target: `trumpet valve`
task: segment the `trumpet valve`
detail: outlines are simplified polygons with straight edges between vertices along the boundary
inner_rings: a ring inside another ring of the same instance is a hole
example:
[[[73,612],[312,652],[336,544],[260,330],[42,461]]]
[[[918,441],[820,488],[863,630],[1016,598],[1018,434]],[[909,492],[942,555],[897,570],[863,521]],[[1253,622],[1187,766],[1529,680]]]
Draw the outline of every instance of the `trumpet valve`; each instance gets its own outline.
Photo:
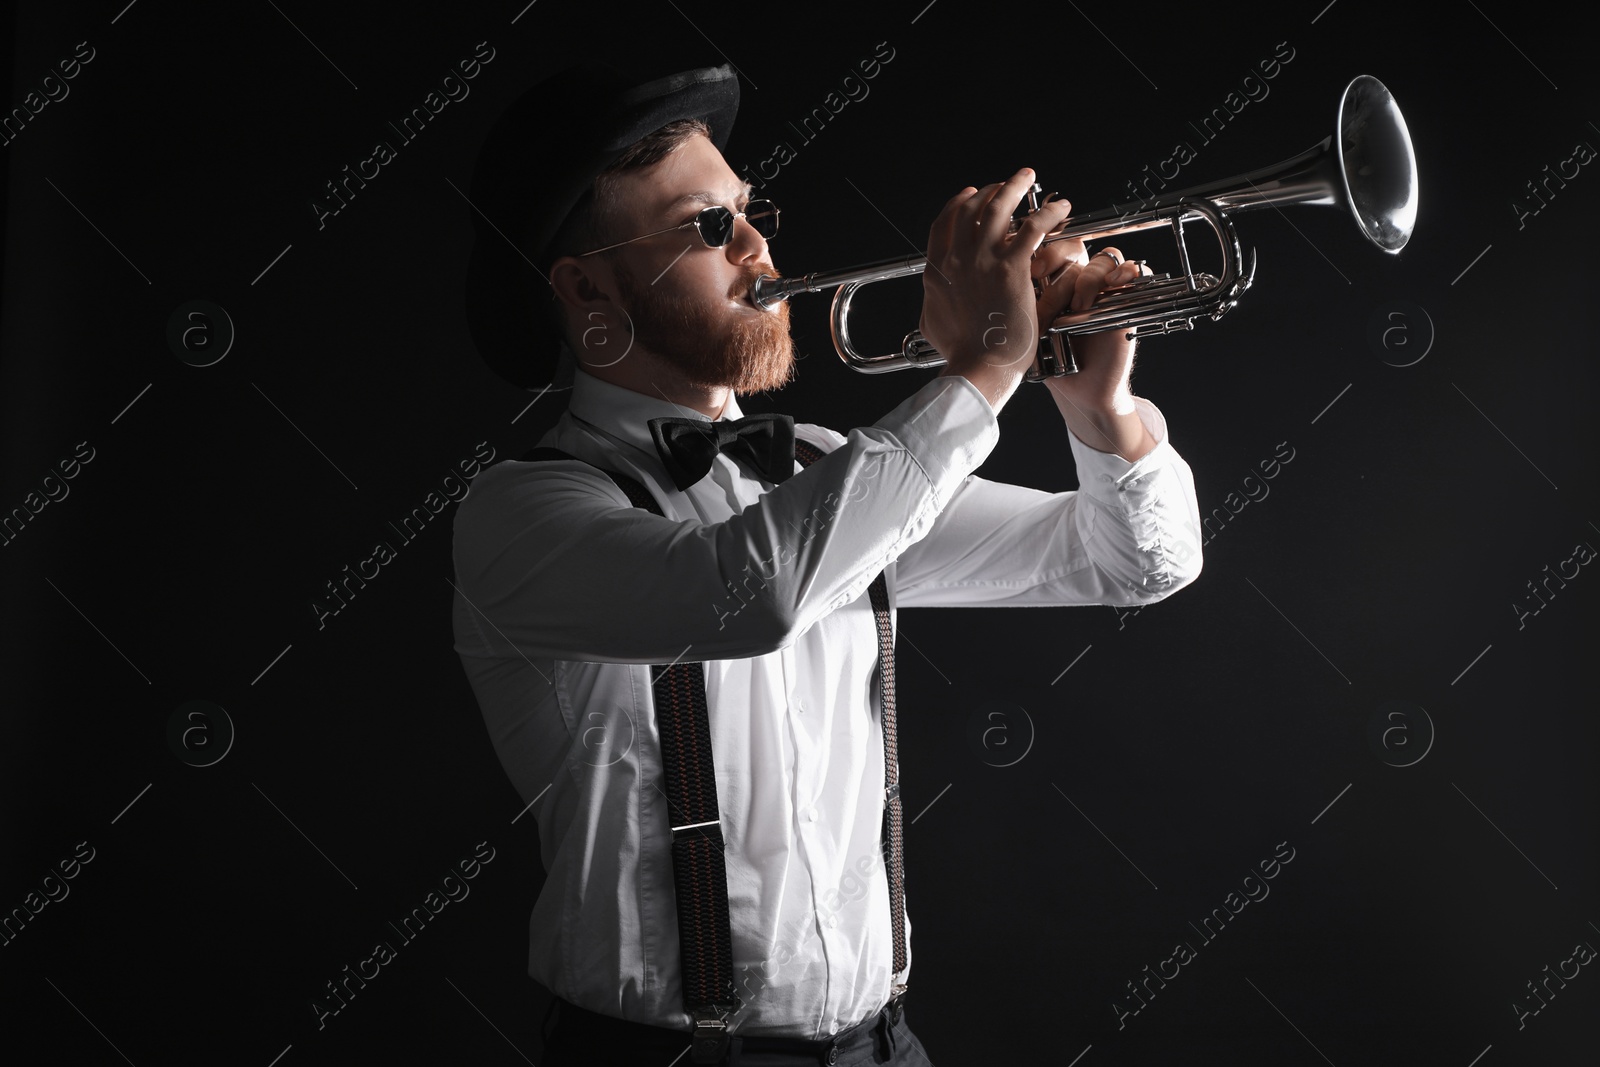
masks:
[[[1038,211],[1041,206],[1040,196],[1042,192],[1042,185],[1036,182],[1025,192],[1026,204],[1019,203],[1012,216],[1010,228],[1013,233],[1019,228],[1021,223],[1030,215]]]
[[[1025,381],[1038,382],[1051,377],[1057,377],[1078,373],[1079,369],[1072,354],[1068,335],[1063,331],[1051,330],[1041,339],[1033,367],[1025,375]]]

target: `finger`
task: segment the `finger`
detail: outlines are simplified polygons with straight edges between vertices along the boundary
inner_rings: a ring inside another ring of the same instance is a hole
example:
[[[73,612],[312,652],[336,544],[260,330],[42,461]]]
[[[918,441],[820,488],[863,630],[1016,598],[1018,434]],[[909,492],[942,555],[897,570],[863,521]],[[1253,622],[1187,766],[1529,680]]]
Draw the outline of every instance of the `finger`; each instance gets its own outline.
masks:
[[[1074,239],[1058,239],[1042,242],[1034,255],[1031,272],[1034,277],[1048,281],[1053,280],[1065,266],[1076,263],[1080,265],[1086,261],[1087,257],[1082,241]]]
[[[1127,261],[1120,250],[1113,246],[1108,246],[1093,252],[1089,258],[1102,257],[1104,261],[1110,265],[1109,269],[1114,269],[1123,265]]]
[[[1107,276],[1106,281],[1107,287],[1127,284],[1140,277],[1150,273],[1149,269],[1140,261],[1126,261],[1118,268]]]
[[[1049,278],[1061,272],[1061,267],[1070,262],[1082,262],[1089,257],[1079,237],[1051,237],[1070,217],[1072,206],[1071,200],[1058,200],[1059,195],[1054,192],[1045,198],[1044,206],[1060,205],[1065,214],[1051,224],[1050,218],[1045,220],[1045,235],[1039,238],[1031,270],[1035,278]],[[1030,240],[1033,234],[1026,234],[1021,240]]]
[[[1116,248],[1107,248],[1096,252],[1088,261],[1075,279],[1074,291],[1070,306],[1075,312],[1089,309],[1100,292],[1108,284],[1107,279],[1127,265]]]
[[[1042,266],[1030,263],[1030,272],[1035,277],[1048,277],[1058,273],[1064,265],[1074,261],[1072,241],[1057,241],[1046,244],[1044,239],[1052,231],[1058,229],[1070,211],[1070,202],[1061,200],[1051,202],[1020,220],[1016,232],[1010,236],[1004,256],[1033,259],[1041,255],[1045,257]]]
[[[1008,222],[1035,179],[1034,170],[1025,167],[1019,170],[998,187],[983,209],[979,222],[986,233],[1009,234]]]
[[[1074,295],[1077,279],[1083,268],[1082,263],[1069,263],[1061,269],[1056,277],[1050,279],[1042,286],[1037,307],[1040,322],[1046,324],[1051,323],[1065,312]]]
[[[980,220],[982,214],[997,193],[1003,186],[1004,182],[994,182],[977,189],[974,195],[963,204],[961,210],[961,221],[965,223],[974,223]]]
[[[961,213],[961,209],[978,191],[975,187],[967,186],[952,197],[936,217],[930,229],[927,257],[930,261],[940,261],[948,254],[956,222]]]
[[[1080,281],[1087,268],[1081,265],[1070,265],[1063,272],[1062,276],[1042,292],[1039,306],[1041,322],[1053,322],[1055,317],[1062,317],[1062,322],[1082,322],[1089,313],[1087,309],[1101,293],[1108,289],[1130,283],[1138,278],[1151,276],[1151,270],[1140,261],[1129,261],[1106,274],[1095,288],[1088,305],[1074,302]],[[1105,257],[1098,257],[1100,262],[1106,262]]]
[[[1039,247],[1039,252],[1049,248],[1054,248],[1066,253],[1067,259],[1081,262],[1087,258],[1087,250],[1081,238],[1051,238],[1051,234],[1060,229],[1065,221],[1070,217],[1071,200],[1059,199],[1059,193],[1053,192],[1045,198],[1041,207],[1051,207],[1060,205],[1065,214],[1061,216],[1059,221],[1047,229]]]
[[[1105,276],[1108,272],[1091,264],[1082,270],[1076,278],[1069,306],[1073,312],[1089,310],[1104,287]]]
[[[1141,264],[1137,261],[1127,261],[1119,266],[1106,272],[1102,282],[1102,290],[1124,285],[1142,276]]]
[[[1047,239],[1050,232],[1059,227],[1059,223],[1046,230],[1035,251],[1030,266],[1030,273],[1034,278],[1048,281],[1058,275],[1067,263],[1082,262],[1086,257],[1083,242],[1078,239]],[[1057,200],[1059,194],[1052,192],[1043,202],[1041,209],[1060,204],[1070,213],[1071,201]],[[1031,240],[1031,232],[1025,227],[1020,227],[1013,240]]]
[[[956,206],[950,232],[950,243],[945,252],[951,254],[969,254],[983,236],[984,228],[981,224],[988,205],[1004,183],[992,183],[975,190]]]
[[[1077,257],[1073,256],[1068,249],[1061,247],[1064,242],[1045,243],[1034,253],[1030,266],[1030,273],[1033,278],[1042,282],[1051,280],[1056,276],[1068,265],[1077,261]]]
[[[1105,276],[1085,304],[1076,300],[1083,275],[1091,268],[1071,265],[1064,271],[1062,277],[1042,293],[1039,306],[1041,324],[1060,326],[1085,322],[1093,316],[1092,306],[1099,295],[1107,289],[1127,284],[1138,279],[1154,276],[1153,270],[1141,261],[1129,261]],[[1107,263],[1106,257],[1095,257],[1091,263]],[[1097,266],[1092,269],[1097,275],[1100,270]]]

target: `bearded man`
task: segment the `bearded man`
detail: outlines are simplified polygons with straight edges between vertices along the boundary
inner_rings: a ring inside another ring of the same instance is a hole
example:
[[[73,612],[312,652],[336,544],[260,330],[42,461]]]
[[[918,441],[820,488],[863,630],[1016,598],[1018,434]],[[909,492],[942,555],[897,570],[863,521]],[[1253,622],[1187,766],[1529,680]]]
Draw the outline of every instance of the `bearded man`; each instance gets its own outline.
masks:
[[[1078,373],[1044,379],[1062,414],[1081,490],[1051,494],[974,475],[999,438],[998,414],[1032,365],[1043,326],[1084,312],[1102,290],[1140,275],[1117,251],[1042,239],[1068,216],[1069,203],[1052,199],[1014,224],[1033,171],[953,196],[930,228],[921,329],[947,364],[875,423],[843,433],[781,415],[743,415],[739,397],[782,388],[796,372],[786,303],[763,309],[752,297],[757,278],[778,275],[770,254],[780,210],[741,180],[722,156],[738,104],[737,80],[726,65],[647,81],[584,65],[538,84],[506,110],[481,151],[470,198],[478,229],[466,294],[474,341],[492,368],[521,388],[568,390],[568,406],[531,454],[484,470],[455,517],[455,642],[504,770],[536,816],[545,883],[530,917],[529,973],[553,992],[543,1064],[740,1063],[752,1064],[928,1063],[905,1012],[911,957],[893,679],[894,613],[905,606],[1145,605],[1169,596],[1200,573],[1199,520],[1190,470],[1169,443],[1162,414],[1128,389],[1134,344],[1119,332],[1077,338]]]

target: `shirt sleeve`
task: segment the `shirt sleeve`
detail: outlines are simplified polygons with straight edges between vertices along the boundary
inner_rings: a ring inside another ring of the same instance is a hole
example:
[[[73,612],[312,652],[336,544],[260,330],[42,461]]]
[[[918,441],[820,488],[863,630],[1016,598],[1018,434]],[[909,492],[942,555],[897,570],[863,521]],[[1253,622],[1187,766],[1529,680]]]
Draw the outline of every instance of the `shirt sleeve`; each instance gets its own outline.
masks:
[[[1135,397],[1136,412],[1158,445],[1136,462],[1090,448],[1068,431],[1080,489],[1054,494],[970,476],[965,478],[927,536],[908,548],[897,562],[894,589],[897,608],[929,606],[1035,606],[1081,604],[1126,605],[1155,602],[1192,581],[1201,572],[1200,522],[1191,469],[1168,441],[1165,418],[1151,402]]]
[[[746,658],[784,648],[821,617],[860,596],[878,573],[931,530],[937,518],[998,441],[998,420],[983,394],[961,376],[936,377],[873,425],[853,430],[828,453],[722,523],[676,520],[634,508],[606,474],[577,461],[503,462],[480,474],[455,517],[453,557],[468,632],[456,642],[463,656],[512,647],[526,657],[629,663]]]

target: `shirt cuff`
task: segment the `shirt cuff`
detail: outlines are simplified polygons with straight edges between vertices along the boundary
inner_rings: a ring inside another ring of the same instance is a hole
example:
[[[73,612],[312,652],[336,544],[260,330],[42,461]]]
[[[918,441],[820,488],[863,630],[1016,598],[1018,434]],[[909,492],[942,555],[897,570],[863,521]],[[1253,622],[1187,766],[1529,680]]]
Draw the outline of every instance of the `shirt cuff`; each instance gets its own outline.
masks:
[[[916,461],[932,485],[937,507],[942,509],[966,477],[976,470],[993,450],[999,438],[998,416],[980,390],[962,375],[947,375],[934,378],[877,422],[877,427],[892,434]]]
[[[1142,397],[1134,397],[1135,410],[1143,425],[1158,444],[1135,462],[1116,454],[1098,451],[1081,442],[1069,428],[1068,433],[1077,470],[1080,490],[1112,508],[1136,508],[1143,492],[1154,488],[1152,475],[1170,466],[1177,454],[1168,441],[1166,419],[1155,405]]]

